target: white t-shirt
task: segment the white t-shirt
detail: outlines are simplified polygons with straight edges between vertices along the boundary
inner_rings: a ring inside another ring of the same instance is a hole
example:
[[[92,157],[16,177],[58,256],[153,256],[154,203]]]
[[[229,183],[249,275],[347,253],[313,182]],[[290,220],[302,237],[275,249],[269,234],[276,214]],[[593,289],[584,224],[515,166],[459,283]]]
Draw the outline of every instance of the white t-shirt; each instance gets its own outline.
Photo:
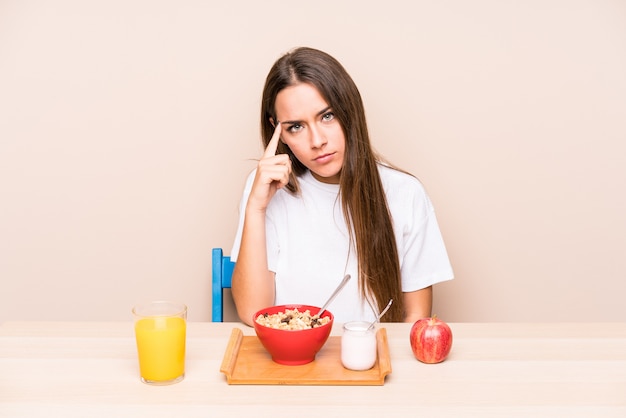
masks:
[[[268,268],[275,273],[276,290],[275,304],[305,304],[319,306],[326,302],[346,273],[351,274],[352,278],[327,309],[334,314],[336,321],[341,322],[356,320],[374,321],[377,309],[361,298],[358,290],[357,259],[354,251],[350,251],[349,235],[342,211],[338,186],[317,181],[309,171],[299,178],[301,194],[297,197],[282,189],[277,191],[266,210],[266,229]],[[402,280],[402,291],[407,292],[418,290],[439,282],[452,279],[453,273],[432,205],[421,183],[416,178],[385,166],[379,165],[379,170],[391,214],[398,249]],[[254,171],[248,176],[240,208],[240,222],[231,253],[231,260],[236,261],[240,245],[246,205],[255,175]]]

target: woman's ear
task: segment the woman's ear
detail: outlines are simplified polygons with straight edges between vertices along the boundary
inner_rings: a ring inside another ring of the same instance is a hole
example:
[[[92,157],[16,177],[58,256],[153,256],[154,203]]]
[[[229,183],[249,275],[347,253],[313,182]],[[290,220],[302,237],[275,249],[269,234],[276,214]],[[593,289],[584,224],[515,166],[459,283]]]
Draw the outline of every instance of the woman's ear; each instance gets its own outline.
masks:
[[[269,120],[272,126],[272,127],[276,128],[276,125],[274,121],[274,118],[270,117]]]

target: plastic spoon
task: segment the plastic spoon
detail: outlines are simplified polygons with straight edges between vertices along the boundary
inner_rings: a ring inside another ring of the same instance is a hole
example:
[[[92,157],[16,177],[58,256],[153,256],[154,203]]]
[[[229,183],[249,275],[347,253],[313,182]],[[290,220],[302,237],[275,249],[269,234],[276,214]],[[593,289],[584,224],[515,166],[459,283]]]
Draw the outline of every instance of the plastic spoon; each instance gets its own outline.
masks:
[[[327,301],[322,307],[316,316],[321,318],[322,313],[325,311],[328,306],[336,296],[346,284],[352,276],[350,274],[346,274],[339,285],[331,295]]]
[[[367,329],[368,330],[372,328],[381,318],[389,309],[393,302],[393,299],[390,299],[390,300],[386,306],[383,310],[377,317],[375,321],[371,323]]]

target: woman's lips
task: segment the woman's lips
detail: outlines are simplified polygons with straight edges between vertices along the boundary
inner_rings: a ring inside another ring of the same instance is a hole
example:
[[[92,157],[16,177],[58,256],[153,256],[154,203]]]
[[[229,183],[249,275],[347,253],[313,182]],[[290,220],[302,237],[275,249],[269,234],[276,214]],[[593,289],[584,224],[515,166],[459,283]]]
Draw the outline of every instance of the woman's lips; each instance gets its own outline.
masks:
[[[323,164],[328,162],[333,158],[334,154],[335,153],[328,153],[319,156],[314,159],[314,161],[320,164]]]

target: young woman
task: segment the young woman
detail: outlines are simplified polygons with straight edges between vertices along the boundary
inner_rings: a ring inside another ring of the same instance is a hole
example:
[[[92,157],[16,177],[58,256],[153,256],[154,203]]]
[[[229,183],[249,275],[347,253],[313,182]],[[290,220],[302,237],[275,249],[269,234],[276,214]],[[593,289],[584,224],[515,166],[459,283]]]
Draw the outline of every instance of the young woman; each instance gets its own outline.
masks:
[[[432,205],[421,184],[416,178],[383,162],[372,150],[361,96],[351,77],[337,60],[322,51],[309,48],[298,48],[281,57],[269,71],[263,92],[261,110],[261,131],[265,151],[257,167],[248,177],[241,204],[241,219],[230,257],[236,264],[232,281],[232,292],[239,316],[244,323],[253,324],[253,313],[265,307],[282,304],[305,304],[322,306],[346,274],[351,274],[352,278],[328,308],[339,323],[354,320],[373,320],[392,298],[393,304],[382,320],[390,322],[411,322],[431,315],[432,284],[453,278],[453,274]]]

